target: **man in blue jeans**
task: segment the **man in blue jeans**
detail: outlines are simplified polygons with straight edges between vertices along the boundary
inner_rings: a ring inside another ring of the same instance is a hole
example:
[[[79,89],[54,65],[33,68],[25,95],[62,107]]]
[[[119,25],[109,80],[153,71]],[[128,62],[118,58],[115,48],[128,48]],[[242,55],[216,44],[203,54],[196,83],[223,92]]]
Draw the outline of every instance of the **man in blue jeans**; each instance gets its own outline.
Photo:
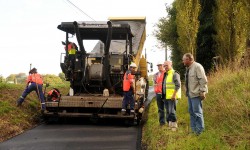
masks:
[[[207,77],[206,77],[204,69],[202,65],[194,61],[194,56],[190,53],[185,53],[183,57],[183,63],[186,67],[185,79],[186,95],[188,98],[188,108],[190,115],[190,123],[192,131],[193,132],[198,135],[202,133],[205,127],[204,125],[204,121],[202,105],[202,101],[206,98],[205,94],[208,93],[207,82]]]
[[[162,98],[164,99],[166,106],[167,112],[167,116],[166,116],[169,127],[172,131],[176,131],[178,126],[177,123],[176,108],[177,102],[181,97],[181,82],[179,73],[173,69],[171,61],[165,61],[164,63],[164,67],[166,71],[164,74],[164,76],[162,86]]]

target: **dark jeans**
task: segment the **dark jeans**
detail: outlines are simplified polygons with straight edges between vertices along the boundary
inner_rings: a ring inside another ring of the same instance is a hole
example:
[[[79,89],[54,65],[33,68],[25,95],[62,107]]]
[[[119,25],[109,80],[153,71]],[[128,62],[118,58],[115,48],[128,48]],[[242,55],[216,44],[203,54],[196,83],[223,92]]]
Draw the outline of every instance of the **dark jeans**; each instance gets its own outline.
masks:
[[[168,113],[166,117],[167,118],[167,122],[171,121],[172,122],[176,122],[177,121],[176,112],[176,106],[177,100],[173,101],[174,100],[168,100],[170,99],[166,100],[165,99],[166,107]]]
[[[135,106],[134,102],[135,104],[133,93],[133,91],[131,90],[127,91],[124,91],[124,95],[122,105],[122,109],[126,109],[129,103],[130,105],[130,109],[133,110],[134,110],[134,104]]]
[[[156,94],[157,105],[158,107],[159,120],[160,124],[165,124],[166,121],[165,116],[165,111],[164,111],[166,108],[166,116],[168,116],[168,114],[167,109],[168,111],[167,106],[166,104],[164,99],[163,101],[162,97],[161,99],[162,95],[160,94]]]
[[[44,85],[33,83],[32,83],[28,86],[27,86],[23,93],[21,97],[22,101],[20,102],[22,103],[28,94],[33,91],[36,91],[36,93],[39,98],[42,105],[42,110],[45,110],[45,104],[44,95],[42,90],[42,86]]]

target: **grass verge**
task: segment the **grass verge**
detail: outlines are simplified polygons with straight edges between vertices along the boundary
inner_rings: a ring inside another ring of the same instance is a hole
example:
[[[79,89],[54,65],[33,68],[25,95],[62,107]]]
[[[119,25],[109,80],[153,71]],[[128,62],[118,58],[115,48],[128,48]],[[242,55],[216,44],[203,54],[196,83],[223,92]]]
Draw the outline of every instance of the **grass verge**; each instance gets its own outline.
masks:
[[[0,142],[1,142],[19,134],[25,131],[26,130],[31,128],[39,124],[41,115],[40,112],[40,104],[38,100],[37,96],[35,92],[30,93],[26,98],[22,106],[20,107],[16,107],[16,101],[20,96],[22,93],[24,89],[25,85],[17,84],[18,85],[12,84],[0,83]],[[58,88],[64,96],[65,95],[66,95],[68,91],[69,87],[68,85],[53,85],[53,87]],[[47,92],[48,91],[53,88],[51,86],[47,88]]]
[[[177,105],[178,129],[176,132],[169,130],[167,126],[160,126],[159,124],[156,100],[153,99],[148,109],[147,120],[143,129],[143,137],[142,141],[144,149],[154,150],[177,149],[193,150],[194,149],[237,149],[241,150],[250,149],[250,107],[250,70],[241,70],[233,72],[229,69],[225,69],[209,77],[209,92],[203,103],[205,126],[205,130],[201,135],[197,136],[193,134],[190,134],[189,117],[187,102],[187,99],[184,95]]]

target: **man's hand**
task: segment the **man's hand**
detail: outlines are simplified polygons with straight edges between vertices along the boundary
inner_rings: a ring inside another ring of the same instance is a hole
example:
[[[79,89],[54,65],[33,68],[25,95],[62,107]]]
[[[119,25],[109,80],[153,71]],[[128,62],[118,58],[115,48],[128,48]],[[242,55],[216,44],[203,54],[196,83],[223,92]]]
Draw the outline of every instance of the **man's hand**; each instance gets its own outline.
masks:
[[[200,99],[203,100],[206,98],[205,93],[206,92],[201,92],[200,95]]]
[[[175,101],[176,99],[176,95],[174,93],[171,98],[171,100]]]

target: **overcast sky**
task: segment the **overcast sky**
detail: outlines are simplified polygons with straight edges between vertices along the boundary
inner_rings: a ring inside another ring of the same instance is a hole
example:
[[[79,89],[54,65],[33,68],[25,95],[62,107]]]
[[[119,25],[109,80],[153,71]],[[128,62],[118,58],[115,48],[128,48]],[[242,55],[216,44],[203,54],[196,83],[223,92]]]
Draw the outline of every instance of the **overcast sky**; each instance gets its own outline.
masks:
[[[0,48],[1,52],[0,57],[0,75],[6,77],[11,74],[28,73],[31,64],[38,69],[38,72],[42,74],[53,74],[57,75],[61,72],[60,63],[60,54],[64,52],[64,48],[60,42],[65,40],[65,33],[57,29],[57,27],[61,22],[70,21],[92,21],[93,18],[96,21],[106,21],[110,17],[146,16],[147,24],[147,38],[144,47],[148,52],[148,60],[154,63],[158,61],[164,61],[164,51],[155,47],[159,44],[153,36],[152,33],[155,28],[154,26],[160,18],[166,16],[165,4],[171,4],[173,0],[69,0],[84,12],[79,11],[66,0],[0,0],[0,18],[1,22],[0,27]],[[90,19],[87,15],[91,17]]]

